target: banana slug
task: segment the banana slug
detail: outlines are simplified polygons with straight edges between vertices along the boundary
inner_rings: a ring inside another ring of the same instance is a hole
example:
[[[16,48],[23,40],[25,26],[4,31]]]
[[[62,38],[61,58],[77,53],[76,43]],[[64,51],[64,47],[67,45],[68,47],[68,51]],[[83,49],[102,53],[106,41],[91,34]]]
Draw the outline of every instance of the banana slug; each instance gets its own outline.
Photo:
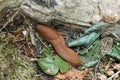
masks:
[[[58,32],[54,29],[48,26],[44,25],[38,25],[36,28],[37,31],[40,36],[53,45],[54,48],[58,55],[60,56],[68,62],[73,65],[73,66],[82,64],[84,62],[80,61],[80,60],[76,53],[71,49],[67,47],[64,39],[62,36],[63,35],[58,34],[60,33]]]

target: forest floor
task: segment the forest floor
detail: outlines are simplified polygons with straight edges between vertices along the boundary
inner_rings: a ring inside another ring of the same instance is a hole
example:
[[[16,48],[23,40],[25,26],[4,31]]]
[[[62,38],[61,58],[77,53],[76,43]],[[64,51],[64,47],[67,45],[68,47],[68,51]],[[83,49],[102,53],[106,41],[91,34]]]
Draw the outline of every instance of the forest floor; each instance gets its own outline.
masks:
[[[36,24],[38,24],[38,23],[19,11],[15,8],[6,7],[1,13],[0,11],[0,80],[54,80],[105,80],[120,80],[120,37],[115,34],[113,34],[105,36],[101,36],[103,32],[98,31],[99,36],[98,37],[94,36],[91,36],[92,37],[93,38],[87,38],[91,35],[90,34],[86,34],[78,28],[65,26],[61,24],[56,24],[53,22],[47,24],[51,25],[64,36],[65,39],[67,44],[71,44],[69,43],[72,42],[76,41],[79,42],[80,40],[82,45],[76,45],[70,48],[77,52],[80,58],[85,64],[81,66],[75,67],[74,67],[70,65],[66,65],[67,62],[60,58],[55,57],[55,56],[57,56],[52,54],[56,52],[55,51],[51,44],[50,44],[40,37],[38,35],[35,29]],[[47,55],[57,58],[58,62],[63,65],[62,67],[56,70],[57,69],[48,70],[52,67],[54,67],[53,63],[48,63],[48,62],[52,59],[45,55]],[[114,24],[110,24],[111,27],[114,28],[118,27],[120,30],[120,26],[119,22],[118,22]],[[99,28],[100,23],[96,23],[96,24]],[[47,60],[48,58],[48,60],[47,64],[44,62]],[[62,69],[64,73],[61,72]],[[79,39],[83,39],[82,41]],[[43,65],[41,61],[43,61]],[[48,66],[46,65],[48,64],[50,65]],[[119,33],[118,30],[117,33]],[[84,36],[89,36],[87,37]]]

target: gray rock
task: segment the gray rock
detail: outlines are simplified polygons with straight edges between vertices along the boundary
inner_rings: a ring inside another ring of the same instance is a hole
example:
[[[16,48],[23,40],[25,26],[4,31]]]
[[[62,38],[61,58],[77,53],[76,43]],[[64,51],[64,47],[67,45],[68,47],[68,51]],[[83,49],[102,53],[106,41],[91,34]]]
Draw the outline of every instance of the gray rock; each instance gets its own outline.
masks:
[[[46,23],[54,20],[59,22],[62,23],[70,24],[74,24],[79,26],[80,25],[90,26],[90,23],[95,23],[101,20],[104,20],[109,23],[114,23],[120,19],[120,0],[25,0],[25,4],[22,5],[22,12],[34,19],[40,22]],[[0,10],[4,7],[1,7],[1,6],[5,6],[6,3],[9,7],[10,6],[14,4],[16,6],[20,4],[23,0],[0,0],[0,9]]]

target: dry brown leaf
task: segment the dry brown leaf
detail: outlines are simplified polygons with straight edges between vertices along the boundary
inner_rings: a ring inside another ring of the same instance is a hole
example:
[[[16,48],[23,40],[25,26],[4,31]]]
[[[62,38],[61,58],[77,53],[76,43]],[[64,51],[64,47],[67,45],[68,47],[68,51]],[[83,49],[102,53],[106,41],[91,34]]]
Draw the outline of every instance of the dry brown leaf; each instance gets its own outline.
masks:
[[[107,77],[106,76],[101,74],[101,75],[98,76],[98,80],[107,80]]]
[[[120,64],[114,63],[112,66],[114,69],[119,70],[120,70]]]
[[[67,73],[63,74],[62,73],[58,73],[55,77],[61,80],[82,80],[84,77],[84,71],[81,71],[74,68],[70,69]]]
[[[106,70],[107,75],[111,76],[112,75],[114,74],[114,71],[110,69],[107,71]]]
[[[102,66],[105,67],[105,70],[108,70],[111,66],[112,63],[111,60],[107,63],[107,65]]]

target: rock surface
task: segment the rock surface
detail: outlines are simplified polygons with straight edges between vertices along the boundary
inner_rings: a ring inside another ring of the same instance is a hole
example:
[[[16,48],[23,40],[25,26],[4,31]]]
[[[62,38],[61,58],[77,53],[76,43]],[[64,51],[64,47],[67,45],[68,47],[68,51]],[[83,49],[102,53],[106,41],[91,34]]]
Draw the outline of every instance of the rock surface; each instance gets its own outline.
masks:
[[[40,22],[46,23],[54,20],[65,24],[65,23],[70,24],[81,25],[90,26],[90,23],[94,23],[100,21],[100,20],[104,20],[109,23],[114,23],[120,19],[120,0],[73,0],[75,1],[71,0],[24,0],[26,1],[20,0],[9,0],[3,1],[5,0],[0,0],[0,11],[6,6],[4,5],[11,6],[16,6],[20,4],[21,2],[25,2],[22,6],[22,10],[25,14],[30,16],[32,18]]]

